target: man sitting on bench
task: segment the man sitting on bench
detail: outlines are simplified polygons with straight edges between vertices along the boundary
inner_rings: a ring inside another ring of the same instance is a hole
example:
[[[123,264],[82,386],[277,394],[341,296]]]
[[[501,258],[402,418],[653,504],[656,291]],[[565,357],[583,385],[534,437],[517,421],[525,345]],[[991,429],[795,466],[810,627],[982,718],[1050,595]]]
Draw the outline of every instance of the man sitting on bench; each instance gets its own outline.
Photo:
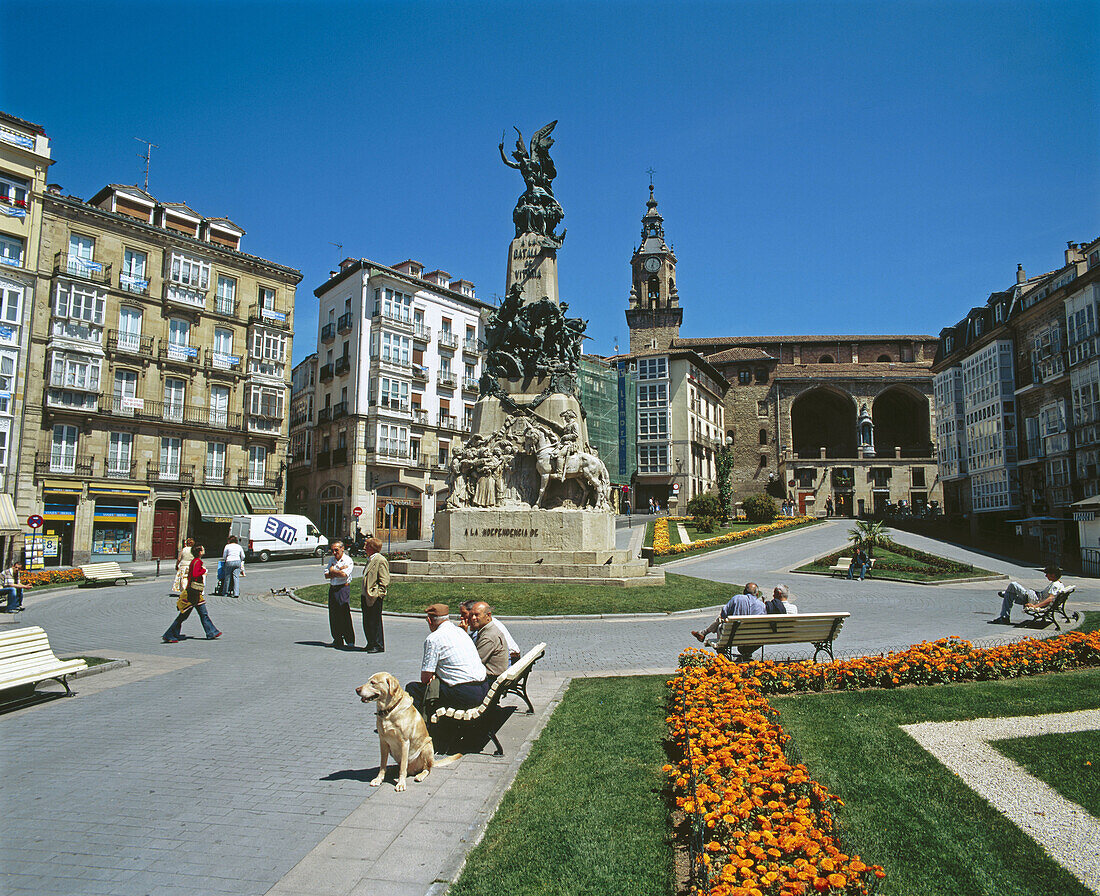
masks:
[[[692,635],[700,642],[704,642],[707,635],[716,633],[722,624],[728,616],[764,615],[766,611],[764,602],[759,596],[759,590],[756,583],[751,582],[746,585],[742,594],[736,595],[723,607],[718,616],[707,628],[701,631],[692,631]],[[748,656],[757,648],[750,646]]]
[[[436,602],[426,609],[425,614],[430,633],[425,640],[420,680],[406,685],[406,690],[412,697],[417,708],[427,720],[435,706],[439,705],[465,709],[478,706],[484,698],[489,686],[486,676],[486,670],[470,637],[449,619],[449,606]]]
[[[1062,570],[1056,566],[1049,566],[1044,570],[1049,584],[1039,592],[1031,590],[1014,581],[998,594],[1003,600],[999,616],[991,621],[991,624],[1011,625],[1010,614],[1013,604],[1019,604],[1030,610],[1045,609],[1067,588],[1060,581]]]

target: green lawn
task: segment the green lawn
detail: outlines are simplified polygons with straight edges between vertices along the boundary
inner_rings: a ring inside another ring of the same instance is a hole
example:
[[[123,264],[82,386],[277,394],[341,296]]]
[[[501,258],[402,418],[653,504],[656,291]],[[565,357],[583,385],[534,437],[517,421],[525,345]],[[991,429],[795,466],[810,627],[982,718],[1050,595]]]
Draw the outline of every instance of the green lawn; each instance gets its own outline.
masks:
[[[946,560],[911,548],[906,548],[907,556],[884,547],[876,547],[874,554],[876,562],[871,577],[877,579],[923,581],[948,581],[952,579],[986,576],[996,576],[999,574],[981,568]],[[831,575],[830,569],[840,556],[852,557],[852,548],[845,548],[794,570],[794,572]]]
[[[813,776],[845,801],[840,823],[845,844],[868,862],[884,865],[888,875],[879,893],[912,896],[1087,896],[1088,890],[1029,838],[990,807],[898,727],[906,723],[1039,714],[1100,707],[1100,670],[1088,670],[1008,681],[772,698],[770,703],[780,711],[780,721]]]
[[[680,575],[667,574],[665,585],[631,587],[557,584],[553,582],[534,584],[488,583],[467,585],[405,582],[393,582],[384,603],[388,612],[420,613],[433,602],[447,602],[454,613],[462,601],[475,598],[489,602],[497,615],[554,615],[653,612],[670,612],[725,604],[741,587]],[[328,585],[320,584],[294,589],[299,598],[321,604],[327,603]],[[356,580],[352,588],[352,606],[358,609],[360,581]]]
[[[1100,734],[1094,730],[1063,734],[1051,734],[998,741],[991,744],[999,751],[1070,800],[1079,804],[1100,819]]]
[[[720,525],[711,533],[701,532],[691,523],[683,523],[691,541],[716,537],[731,532],[740,532],[760,524],[744,522],[739,522],[726,525]]]
[[[487,829],[484,839],[471,853],[459,880],[448,890],[449,896],[604,896],[618,892],[632,896],[666,896],[673,892],[673,853],[670,841],[668,805],[662,796],[664,752],[666,684],[664,676],[575,679],[520,770]]]

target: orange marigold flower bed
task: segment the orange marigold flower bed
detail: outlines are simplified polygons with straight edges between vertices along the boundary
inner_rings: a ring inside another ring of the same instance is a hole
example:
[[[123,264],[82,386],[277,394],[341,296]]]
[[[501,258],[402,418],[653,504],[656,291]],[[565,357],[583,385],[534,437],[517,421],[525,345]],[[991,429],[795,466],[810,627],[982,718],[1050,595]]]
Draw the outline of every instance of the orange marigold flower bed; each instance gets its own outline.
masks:
[[[669,553],[669,537],[668,522],[667,518],[660,518],[654,521],[653,544],[653,550],[655,555],[660,555]]]
[[[68,582],[82,582],[84,578],[79,569],[65,569],[63,570],[24,570],[20,576],[21,581],[30,586]]]
[[[701,548],[727,544],[757,537],[810,522],[812,517],[788,517],[740,531],[726,533],[718,536],[670,546],[667,535],[667,520],[661,518],[655,522],[653,547],[655,555],[686,553]],[[664,523],[665,541],[660,549],[658,545],[658,527]]]

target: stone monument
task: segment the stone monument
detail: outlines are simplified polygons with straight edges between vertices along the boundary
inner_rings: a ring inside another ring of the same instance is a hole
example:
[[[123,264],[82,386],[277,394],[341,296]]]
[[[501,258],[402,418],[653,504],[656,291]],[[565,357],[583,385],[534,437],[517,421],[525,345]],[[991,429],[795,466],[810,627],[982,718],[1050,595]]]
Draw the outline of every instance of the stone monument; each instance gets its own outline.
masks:
[[[435,515],[435,549],[412,551],[409,561],[392,561],[390,570],[402,580],[470,582],[499,581],[588,583],[634,585],[662,583],[663,573],[615,548],[615,517],[610,500],[610,479],[606,467],[588,442],[584,411],[577,397],[577,372],[586,321],[567,315],[568,305],[558,299],[557,254],[566,232],[555,233],[565,214],[552,193],[556,170],[549,154],[556,120],[536,132],[527,147],[520,132],[509,161],[502,141],[499,148],[503,163],[521,172],[526,188],[514,208],[515,237],[509,247],[505,298],[484,320],[486,358],[468,440],[450,456],[447,498]]]

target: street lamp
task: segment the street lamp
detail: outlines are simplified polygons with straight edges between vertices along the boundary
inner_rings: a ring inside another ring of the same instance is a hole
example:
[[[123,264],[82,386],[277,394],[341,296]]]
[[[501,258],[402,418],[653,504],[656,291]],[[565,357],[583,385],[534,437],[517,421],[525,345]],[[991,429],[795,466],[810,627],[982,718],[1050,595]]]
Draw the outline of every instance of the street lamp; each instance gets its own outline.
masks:
[[[728,521],[732,504],[732,470],[734,465],[733,448],[734,439],[732,435],[727,435],[724,445],[720,443],[716,445],[716,465],[718,477],[718,492],[723,522]]]

